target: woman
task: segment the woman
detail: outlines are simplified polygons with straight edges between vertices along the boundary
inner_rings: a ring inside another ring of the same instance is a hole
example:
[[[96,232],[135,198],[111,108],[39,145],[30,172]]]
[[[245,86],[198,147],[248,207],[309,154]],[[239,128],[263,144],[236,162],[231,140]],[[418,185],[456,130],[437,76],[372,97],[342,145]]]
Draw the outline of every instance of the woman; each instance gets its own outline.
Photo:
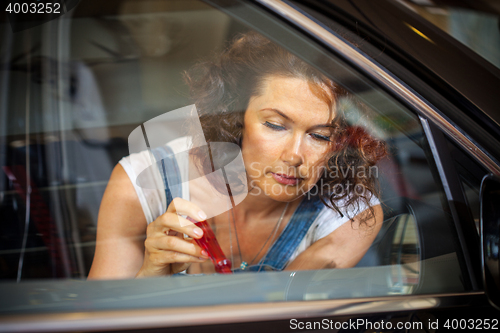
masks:
[[[207,142],[231,142],[240,145],[246,171],[248,195],[227,214],[222,214],[208,219],[226,256],[232,258],[234,268],[242,270],[290,270],[353,267],[364,255],[381,227],[382,211],[375,193],[376,178],[370,173],[357,171],[371,167],[386,154],[384,143],[371,137],[362,129],[348,126],[340,112],[339,101],[346,93],[332,81],[296,57],[256,33],[248,33],[238,39],[213,62],[201,64],[187,78]],[[214,269],[207,254],[191,239],[183,237],[200,238],[203,231],[185,218],[203,221],[208,216],[193,202],[196,197],[203,197],[206,190],[203,186],[189,186],[190,200],[176,198],[169,202],[166,211],[147,218],[143,211],[148,209],[138,197],[142,195],[129,179],[134,177],[126,158],[115,167],[104,195],[99,214],[96,251],[89,278],[125,278],[169,275],[182,272],[195,273],[213,273]],[[194,148],[190,158],[202,170],[208,161]],[[187,139],[180,142],[187,149],[191,142]],[[201,138],[193,137],[194,143]]]

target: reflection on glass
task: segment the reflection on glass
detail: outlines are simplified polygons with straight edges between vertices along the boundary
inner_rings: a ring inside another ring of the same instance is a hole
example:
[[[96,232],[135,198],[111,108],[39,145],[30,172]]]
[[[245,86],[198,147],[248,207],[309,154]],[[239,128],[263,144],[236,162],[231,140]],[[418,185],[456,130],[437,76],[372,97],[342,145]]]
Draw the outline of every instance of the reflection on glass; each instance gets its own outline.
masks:
[[[69,28],[68,49],[52,51],[50,47],[39,48],[37,43],[50,37],[51,30],[42,26],[32,31],[30,38],[25,31],[12,40],[12,57],[3,69],[11,96],[1,110],[2,160],[0,198],[2,218],[9,222],[1,225],[0,260],[1,291],[14,303],[0,305],[0,312],[20,312],[90,310],[187,306],[277,301],[326,299],[432,293],[464,290],[446,203],[426,139],[416,116],[343,63],[311,44],[306,47],[311,54],[307,61],[346,92],[336,105],[345,115],[345,125],[350,134],[364,134],[385,143],[390,154],[369,171],[379,180],[384,221],[370,248],[357,265],[348,269],[290,270],[252,274],[174,276],[162,279],[85,282],[94,254],[99,206],[113,168],[121,158],[132,153],[148,152],[143,132],[159,134],[147,137],[152,154],[186,134],[185,125],[189,116],[166,112],[189,104],[182,73],[196,64],[198,60],[223,49],[237,32],[249,29],[215,9],[195,1],[163,1],[149,2],[125,1],[112,12],[84,11],[85,7],[77,8],[72,19],[65,21]],[[214,176],[240,198],[226,194],[214,205],[216,194],[189,198],[207,212],[223,221],[214,231],[226,256],[237,267],[246,262],[251,266],[252,260],[241,257],[233,218],[227,210],[243,201],[248,185],[246,177],[226,177],[221,169],[242,173],[239,154],[230,154],[229,161],[212,159]],[[172,187],[171,194],[191,182],[199,182],[199,188],[209,189],[210,180],[190,163],[183,165],[190,172],[178,182],[168,177],[141,178],[140,171],[134,185],[158,193],[158,199],[150,210],[158,215],[165,212],[167,203],[164,180]],[[155,173],[165,158],[174,154],[180,162],[188,159],[187,148],[170,154],[156,156],[139,170]],[[307,232],[311,229],[308,246],[331,232],[329,224],[301,226]],[[280,253],[267,252],[267,236],[273,237],[275,230],[270,228],[262,239],[260,257],[281,258]],[[267,131],[280,134],[284,124],[271,121],[278,113],[259,123]],[[294,32],[283,26],[281,32],[290,37],[289,47],[294,53],[302,50]],[[315,129],[308,138],[318,147],[324,144],[325,131]],[[15,280],[46,279],[40,288],[39,283],[11,285]],[[317,207],[313,206],[300,213],[299,221],[315,221],[308,214]],[[277,179],[289,185],[295,182],[294,177],[278,175]],[[295,213],[286,206],[281,210],[288,219]],[[281,218],[277,213],[272,222],[279,229]],[[271,265],[261,265],[261,272],[277,268]],[[253,152],[255,158],[264,156],[263,150]],[[133,241],[144,244],[144,237],[135,237]],[[216,156],[232,151],[226,146]],[[276,235],[287,234],[284,225]],[[300,120],[309,120],[312,114],[305,114]],[[130,145],[129,135],[139,139]],[[206,144],[196,145],[202,153]],[[343,136],[347,143],[355,136]],[[313,268],[334,268],[325,264]],[[278,270],[287,269],[285,261]],[[343,221],[350,224],[347,214]],[[317,258],[309,258],[304,265]],[[63,283],[55,278],[66,278]],[[303,110],[313,109],[309,104]]]
[[[500,7],[497,2],[493,1],[467,4],[462,6],[460,2],[452,3],[445,5],[436,5],[431,1],[423,2],[412,0],[400,0],[404,3],[407,4],[420,15],[481,56],[500,69],[500,31],[498,23],[499,19]]]

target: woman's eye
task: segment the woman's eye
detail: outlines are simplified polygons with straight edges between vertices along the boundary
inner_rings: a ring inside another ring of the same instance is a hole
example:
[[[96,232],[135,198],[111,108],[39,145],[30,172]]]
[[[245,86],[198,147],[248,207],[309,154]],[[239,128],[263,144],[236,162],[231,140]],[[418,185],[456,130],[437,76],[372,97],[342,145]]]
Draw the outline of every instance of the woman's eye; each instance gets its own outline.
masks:
[[[322,141],[326,141],[330,142],[331,140],[329,136],[319,134],[315,133],[312,133],[311,135],[314,139]]]
[[[266,126],[274,130],[281,131],[286,129],[285,127],[271,123],[267,121],[263,124]]]

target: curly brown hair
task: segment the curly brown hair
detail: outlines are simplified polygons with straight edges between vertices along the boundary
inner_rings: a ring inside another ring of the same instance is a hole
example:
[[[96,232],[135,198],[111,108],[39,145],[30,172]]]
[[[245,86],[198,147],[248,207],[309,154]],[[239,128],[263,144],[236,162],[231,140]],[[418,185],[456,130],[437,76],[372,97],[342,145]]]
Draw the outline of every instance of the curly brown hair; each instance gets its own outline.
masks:
[[[312,92],[327,102],[331,109],[335,109],[336,117],[331,121],[334,131],[332,148],[327,157],[326,170],[318,182],[320,199],[326,205],[342,214],[340,208],[357,206],[359,211],[360,204],[365,203],[368,207],[373,195],[378,195],[378,185],[376,175],[362,175],[354,170],[368,170],[387,154],[385,143],[369,135],[363,128],[349,126],[338,103],[340,98],[351,98],[347,91],[316,69],[278,45],[257,33],[251,32],[237,37],[230,46],[211,61],[200,63],[184,75],[191,91],[191,97],[197,109],[204,137],[194,137],[195,146],[208,142],[229,142],[241,145],[244,115],[250,98],[262,94],[266,77],[277,76],[303,79],[307,81]],[[199,163],[205,174],[210,173],[211,166],[205,154],[193,149],[192,155]],[[366,191],[360,194],[356,187],[362,186]],[[340,193],[331,190],[340,187],[344,190]],[[371,215],[365,221],[374,215],[371,208]],[[342,207],[338,205],[342,198]]]

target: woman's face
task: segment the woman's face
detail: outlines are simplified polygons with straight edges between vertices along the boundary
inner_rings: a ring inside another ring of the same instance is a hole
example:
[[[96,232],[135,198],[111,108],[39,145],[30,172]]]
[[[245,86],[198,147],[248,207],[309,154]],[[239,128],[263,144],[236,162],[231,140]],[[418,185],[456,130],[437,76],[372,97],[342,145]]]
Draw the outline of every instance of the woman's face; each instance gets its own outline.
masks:
[[[331,146],[332,127],[331,122],[334,116],[326,101],[317,96],[311,91],[308,81],[302,79],[271,76],[264,81],[262,94],[251,98],[244,116],[244,126],[242,142],[242,152],[250,186],[249,195],[259,195],[263,193],[274,200],[281,201],[291,201],[308,192],[316,184],[324,169],[326,156]]]

